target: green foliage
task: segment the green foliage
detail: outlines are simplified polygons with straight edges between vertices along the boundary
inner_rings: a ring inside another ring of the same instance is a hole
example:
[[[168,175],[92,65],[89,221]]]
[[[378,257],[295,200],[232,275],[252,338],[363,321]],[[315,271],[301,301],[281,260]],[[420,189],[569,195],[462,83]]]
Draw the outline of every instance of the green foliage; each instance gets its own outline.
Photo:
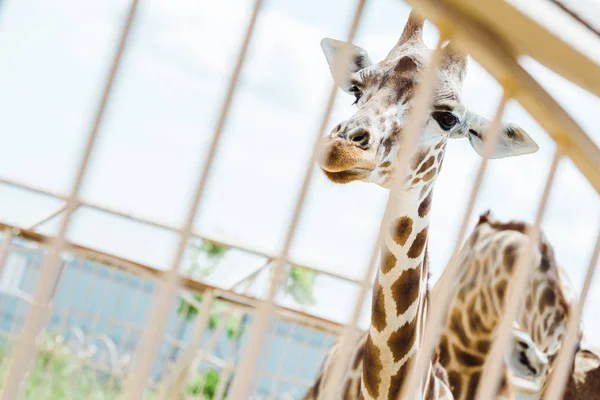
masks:
[[[228,247],[214,243],[205,240],[201,242],[194,242],[190,244],[190,263],[187,269],[188,274],[195,279],[201,280],[211,274],[217,266],[220,261],[229,249]]]
[[[229,248],[208,241],[204,241],[200,243],[192,243],[190,247],[191,270],[192,274],[195,278],[204,278],[213,272],[214,268]],[[222,317],[220,311],[224,311],[229,307],[226,303],[219,301],[215,301],[213,307],[208,323],[208,329],[213,330],[219,326]],[[227,328],[228,337],[231,339],[238,338],[242,334],[241,315],[234,314],[229,317]],[[187,320],[192,320],[198,313],[198,309],[193,305],[181,298],[176,312]],[[193,297],[198,303],[202,303],[203,299],[202,294],[194,294]],[[207,264],[202,266],[200,261],[203,257]]]
[[[315,280],[318,274],[317,272],[298,266],[292,265],[287,271],[286,278],[283,287],[283,291],[294,299],[295,302],[301,305],[315,304],[315,299],[313,295]]]
[[[210,369],[205,372],[197,374],[195,378],[187,385],[186,389],[186,393],[193,396],[198,396],[202,394],[207,400],[212,400],[215,396],[220,378],[220,371],[214,369]]]
[[[64,344],[61,337],[53,335],[45,335],[42,343],[37,361],[29,379],[25,400],[76,400],[80,399],[93,400],[113,400],[118,398],[122,390],[120,380],[100,373],[89,366]],[[219,384],[220,374],[218,370],[210,369],[196,376],[186,387],[186,396],[197,396],[202,395],[206,399],[213,399]],[[4,344],[0,344],[0,392],[6,379],[10,362],[10,354]],[[147,390],[144,399],[149,400],[155,399],[156,393],[152,390]]]
[[[199,249],[205,252],[209,257],[213,258],[222,257],[229,248],[222,245],[219,245],[211,242],[205,241],[199,246]]]
[[[86,365],[62,342],[61,338],[53,335],[45,335],[42,342],[38,358],[30,377],[26,393],[25,400],[43,400],[85,399],[96,400],[113,399],[117,398],[121,390],[120,383],[113,377],[100,377],[96,371]],[[4,344],[0,348],[0,379],[3,384],[6,378],[10,360]]]
[[[195,306],[188,302],[183,299],[180,299],[179,304],[177,310],[177,314],[183,317],[187,320],[191,320],[198,314],[198,310]],[[201,294],[193,294],[194,299],[199,303],[202,303],[203,298]]]

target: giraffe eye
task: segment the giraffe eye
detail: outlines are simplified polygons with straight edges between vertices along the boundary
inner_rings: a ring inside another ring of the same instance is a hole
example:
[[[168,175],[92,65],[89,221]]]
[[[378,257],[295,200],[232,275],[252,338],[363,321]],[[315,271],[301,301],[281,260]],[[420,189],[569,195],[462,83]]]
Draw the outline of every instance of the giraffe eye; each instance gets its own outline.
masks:
[[[351,104],[353,105],[357,104],[361,97],[362,97],[362,93],[358,87],[354,85],[347,90],[355,96],[355,101]]]
[[[445,131],[447,131],[451,129],[459,122],[457,117],[453,114],[449,112],[442,111],[432,112],[432,117],[436,120],[440,127]]]

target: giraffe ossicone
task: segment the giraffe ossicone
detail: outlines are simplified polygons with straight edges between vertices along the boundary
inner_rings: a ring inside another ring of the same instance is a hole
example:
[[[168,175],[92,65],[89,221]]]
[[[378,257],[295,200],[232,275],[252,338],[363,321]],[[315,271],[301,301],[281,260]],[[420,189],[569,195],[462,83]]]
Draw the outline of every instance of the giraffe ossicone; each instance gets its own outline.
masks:
[[[404,187],[394,202],[392,225],[386,229],[380,264],[373,292],[371,326],[355,348],[352,364],[343,388],[345,400],[355,398],[359,389],[363,399],[395,399],[402,389],[422,338],[427,298],[428,261],[427,256],[428,231],[433,187],[442,165],[446,143],[449,138],[467,138],[477,153],[481,154],[481,144],[487,133],[488,120],[467,109],[463,101],[461,89],[467,66],[467,56],[456,50],[451,43],[444,47],[440,66],[437,72],[432,106],[428,112],[424,129],[419,135],[415,152],[411,157]],[[423,21],[412,12],[401,37],[383,61],[373,64],[365,50],[357,46],[352,46],[352,57],[344,76],[334,78],[341,89],[353,96],[357,109],[352,117],[336,125],[320,144],[319,166],[330,181],[342,184],[359,180],[389,187],[394,163],[403,140],[403,130],[414,101],[415,90],[432,53],[422,40]],[[501,125],[499,143],[493,150],[491,158],[508,157],[536,152],[539,146],[517,125]],[[453,398],[446,384],[443,369],[434,361],[421,381],[419,398],[434,399]],[[320,377],[305,398],[319,398],[326,383],[328,369],[338,347],[334,347],[322,366]],[[332,72],[336,70],[334,62],[343,42],[324,38],[321,45]]]

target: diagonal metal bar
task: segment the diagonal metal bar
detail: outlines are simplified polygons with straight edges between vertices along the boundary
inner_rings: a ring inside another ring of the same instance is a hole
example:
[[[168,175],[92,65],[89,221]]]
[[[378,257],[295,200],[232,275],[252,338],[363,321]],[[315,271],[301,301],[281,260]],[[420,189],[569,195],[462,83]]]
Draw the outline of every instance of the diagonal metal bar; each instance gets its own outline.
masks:
[[[41,274],[35,293],[34,300],[24,325],[23,332],[17,343],[11,362],[10,368],[2,395],[2,400],[12,400],[16,398],[19,387],[25,375],[37,355],[38,349],[35,343],[35,339],[45,324],[48,317],[48,304],[60,272],[60,256],[66,245],[65,237],[73,214],[78,204],[78,197],[105,113],[106,109],[129,37],[138,6],[138,0],[132,0],[115,52],[111,67],[87,142],[70,195],[67,200],[62,224],[58,234],[53,241],[53,247],[48,253],[41,268]]]
[[[67,204],[64,203],[61,205],[50,213],[49,213],[42,218],[38,220],[26,227],[26,229],[30,230],[34,230],[40,226],[56,217],[64,212],[67,208]],[[75,211],[80,207],[76,206]]]
[[[132,371],[125,382],[124,399],[141,399],[146,386],[148,382],[161,339],[180,279],[179,270],[192,230],[199,206],[205,190],[216,153],[225,125],[238,83],[263,0],[255,0],[252,12],[225,98],[203,169],[198,182],[188,214],[185,226],[181,233],[178,247],[164,284],[158,289],[154,299],[152,318],[147,325],[140,346],[136,352],[136,358]]]
[[[513,323],[517,318],[519,310],[528,291],[526,290],[533,270],[532,263],[535,249],[539,241],[541,223],[543,219],[547,203],[559,162],[563,154],[560,148],[556,148],[555,152],[538,209],[534,225],[526,232],[529,239],[527,247],[521,251],[513,276],[509,283],[506,299],[510,299],[504,306],[504,311],[496,332],[496,337],[485,365],[479,387],[476,396],[476,400],[485,400],[494,398],[498,390],[501,373],[504,364],[504,355],[509,343]]]
[[[577,304],[574,308],[574,312],[570,315],[567,326],[567,332],[565,338],[562,343],[559,354],[553,366],[547,385],[544,400],[557,400],[562,399],[569,373],[573,364],[579,332],[580,323],[583,310],[599,259],[600,253],[600,232],[599,232],[586,275],[583,289]]]
[[[243,353],[231,390],[231,400],[244,400],[248,398],[249,385],[252,375],[249,371],[254,371],[268,326],[270,318],[274,311],[274,301],[283,277],[284,267],[296,230],[303,208],[304,203],[312,177],[312,171],[317,158],[319,141],[325,133],[335,101],[337,93],[337,86],[333,83],[317,135],[315,139],[310,160],[306,168],[303,184],[299,194],[295,209],[287,231],[286,238],[281,253],[275,262],[273,268],[273,274],[267,298],[258,308],[251,329],[248,342]],[[365,0],[359,0],[356,9],[346,44],[336,56],[334,72],[335,77],[334,81],[344,73],[350,60],[350,44],[354,39],[364,8]]]

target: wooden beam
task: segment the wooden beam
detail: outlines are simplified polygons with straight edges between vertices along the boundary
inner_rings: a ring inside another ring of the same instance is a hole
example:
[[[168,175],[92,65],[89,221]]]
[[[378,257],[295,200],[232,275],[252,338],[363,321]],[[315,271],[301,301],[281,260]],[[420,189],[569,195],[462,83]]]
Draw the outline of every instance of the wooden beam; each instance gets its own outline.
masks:
[[[500,0],[446,0],[445,3],[490,31],[495,32],[517,55],[527,55],[535,59],[558,74],[581,87],[600,97],[600,66],[585,55],[539,24],[510,4]],[[555,6],[549,3],[549,7]]]

